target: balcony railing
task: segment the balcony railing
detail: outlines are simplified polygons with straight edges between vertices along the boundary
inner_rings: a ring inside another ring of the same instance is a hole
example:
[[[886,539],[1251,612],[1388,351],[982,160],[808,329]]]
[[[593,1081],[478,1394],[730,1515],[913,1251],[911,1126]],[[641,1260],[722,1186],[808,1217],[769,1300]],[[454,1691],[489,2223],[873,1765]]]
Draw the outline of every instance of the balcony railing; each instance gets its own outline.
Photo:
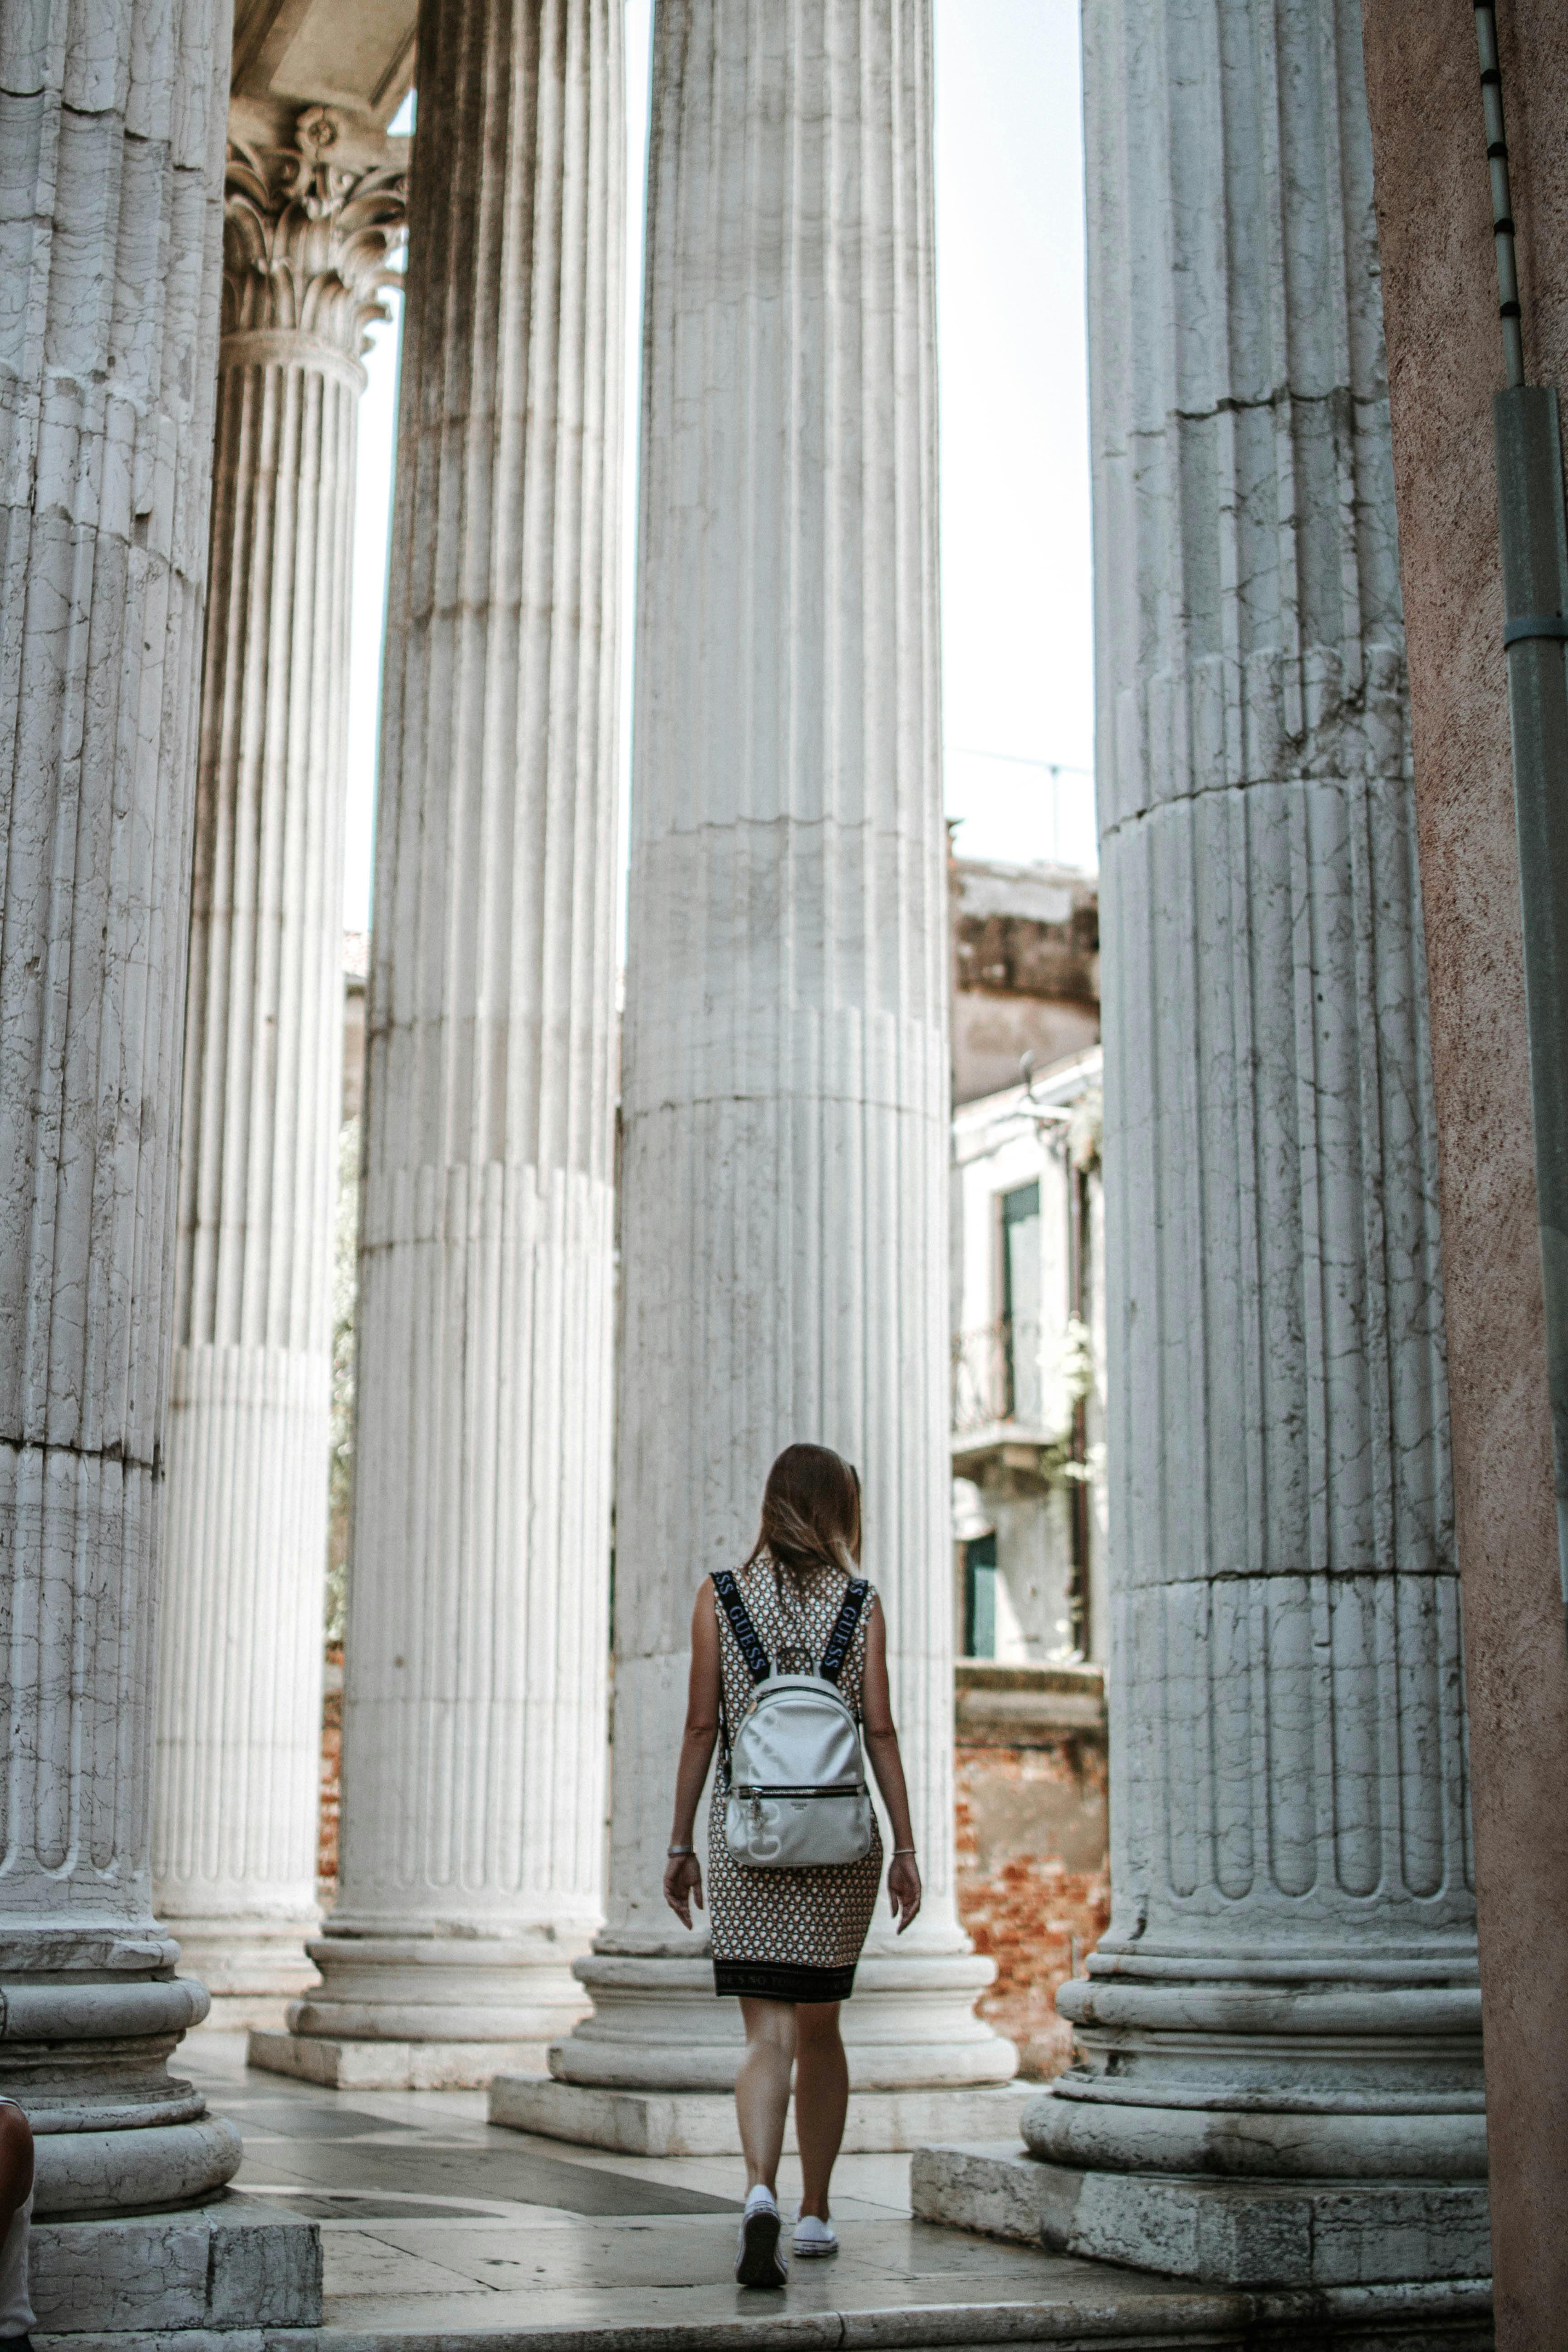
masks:
[[[1037,1319],[1005,1318],[992,1325],[956,1334],[953,1339],[952,1425],[954,1436],[967,1436],[1007,1423],[1037,1430],[1043,1415],[1042,1327]]]

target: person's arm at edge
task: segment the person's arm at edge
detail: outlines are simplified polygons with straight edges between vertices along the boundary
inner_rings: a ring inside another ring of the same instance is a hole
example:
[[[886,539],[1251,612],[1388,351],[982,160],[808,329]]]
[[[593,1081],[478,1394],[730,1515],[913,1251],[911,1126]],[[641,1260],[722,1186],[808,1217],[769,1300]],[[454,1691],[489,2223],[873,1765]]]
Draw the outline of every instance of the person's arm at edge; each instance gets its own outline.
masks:
[[[718,1733],[721,1690],[719,1633],[710,1580],[705,1579],[698,1590],[691,1622],[691,1653],[687,1715],[678,1762],[671,1846],[691,1845],[698,1805],[709,1773]],[[692,1927],[691,1904],[703,1908],[701,1872],[696,1853],[668,1857],[663,1884],[665,1898],[685,1927]]]
[[[864,1735],[869,1760],[887,1810],[895,1852],[889,1864],[888,1892],[900,1935],[912,1922],[921,1905],[921,1885],[916,1862],[906,1782],[896,1727],[892,1718],[887,1660],[885,1616],[879,1605],[873,1605],[867,1617],[862,1708]]]

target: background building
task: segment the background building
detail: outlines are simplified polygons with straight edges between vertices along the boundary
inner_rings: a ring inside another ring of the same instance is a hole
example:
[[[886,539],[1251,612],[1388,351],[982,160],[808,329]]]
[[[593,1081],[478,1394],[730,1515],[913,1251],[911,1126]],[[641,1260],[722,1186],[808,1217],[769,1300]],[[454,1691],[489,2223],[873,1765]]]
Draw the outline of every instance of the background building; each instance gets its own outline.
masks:
[[[1104,1659],[1103,1311],[1095,1271],[1102,1252],[1100,1144],[1101,1058],[1098,1045],[1012,1087],[959,1107],[953,1119],[953,1353],[952,1456],[961,1655],[1018,1664]]]
[[[1064,868],[954,860],[952,869],[954,945],[952,1172],[950,1189],[955,1652],[955,1775],[959,1908],[965,1928],[999,1971],[981,2011],[1018,2044],[1025,2074],[1055,2074],[1070,2057],[1070,2034],[1054,2012],[1057,1988],[1079,1970],[1108,1917],[1104,1664],[1105,1655],[1102,1232],[1097,888],[1093,877]]]

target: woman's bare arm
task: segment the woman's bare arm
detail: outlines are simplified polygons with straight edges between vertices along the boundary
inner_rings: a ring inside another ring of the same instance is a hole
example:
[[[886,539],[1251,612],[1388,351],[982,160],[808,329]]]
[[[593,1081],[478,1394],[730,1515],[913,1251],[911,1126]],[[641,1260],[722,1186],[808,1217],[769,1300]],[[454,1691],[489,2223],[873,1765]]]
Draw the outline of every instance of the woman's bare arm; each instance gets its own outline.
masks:
[[[873,1606],[868,1616],[862,1702],[863,1727],[868,1754],[889,1815],[895,1851],[889,1866],[888,1885],[891,1906],[900,1935],[919,1912],[921,1896],[906,1783],[897,1732],[892,1717],[886,1652],[886,1621],[880,1606]]]
[[[687,1716],[678,1762],[671,1845],[691,1845],[697,1811],[711,1761],[718,1731],[721,1691],[719,1634],[710,1580],[705,1579],[696,1596],[691,1622],[691,1654]],[[700,1910],[704,1903],[699,1859],[693,1854],[668,1857],[664,1876],[664,1896],[685,1927],[692,1927],[691,1902]]]

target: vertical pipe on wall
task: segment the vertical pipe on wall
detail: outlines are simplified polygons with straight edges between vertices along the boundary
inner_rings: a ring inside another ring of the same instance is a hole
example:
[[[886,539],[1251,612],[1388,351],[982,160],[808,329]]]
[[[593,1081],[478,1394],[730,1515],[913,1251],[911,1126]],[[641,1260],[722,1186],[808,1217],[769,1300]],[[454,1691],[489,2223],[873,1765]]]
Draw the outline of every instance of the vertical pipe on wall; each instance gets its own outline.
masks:
[[[1495,10],[1491,0],[1478,0],[1476,13],[1507,387],[1493,402],[1515,813],[1519,845],[1523,955],[1548,1377],[1552,1415],[1559,1570],[1568,1633],[1568,825],[1563,815],[1568,787],[1568,538],[1565,532],[1561,439],[1555,391],[1524,383],[1522,319]]]

